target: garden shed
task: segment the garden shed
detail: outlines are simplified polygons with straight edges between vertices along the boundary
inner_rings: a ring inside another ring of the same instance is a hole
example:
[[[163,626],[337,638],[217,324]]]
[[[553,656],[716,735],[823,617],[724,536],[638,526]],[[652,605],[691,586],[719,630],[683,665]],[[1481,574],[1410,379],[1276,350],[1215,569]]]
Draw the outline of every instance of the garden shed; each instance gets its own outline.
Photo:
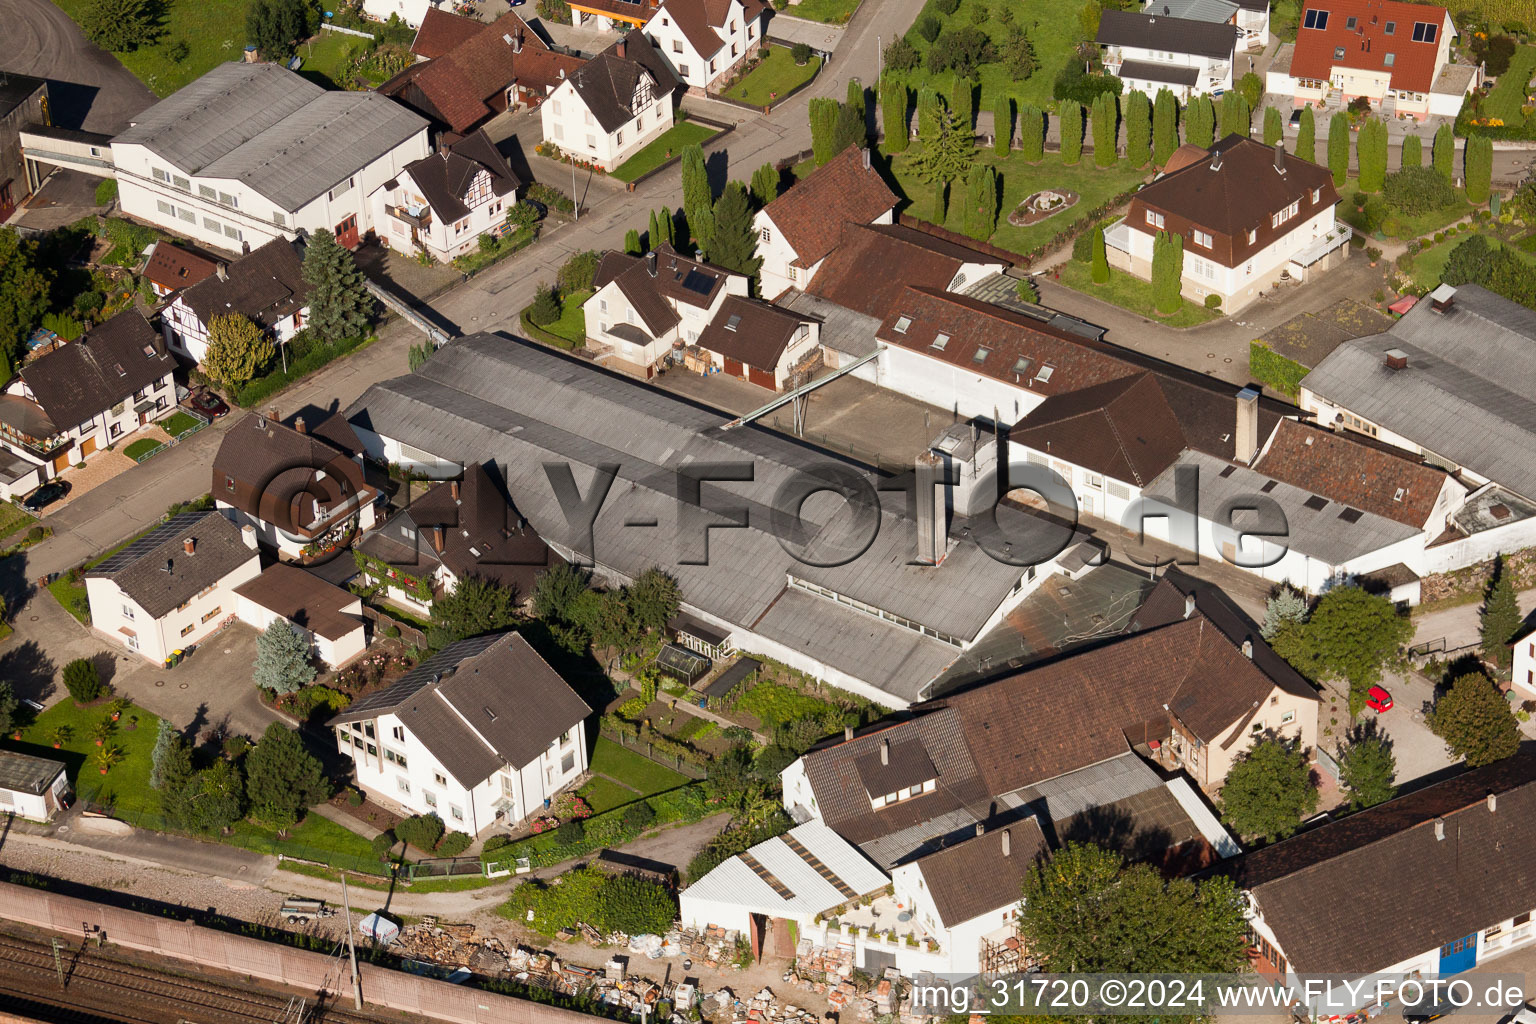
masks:
[[[726,660],[735,653],[728,631],[708,624],[695,617],[680,611],[668,622],[668,630],[672,632],[677,643],[713,660]]]
[[[711,665],[710,659],[678,644],[672,643],[662,647],[657,656],[654,663],[659,670],[689,686],[708,672]]]
[[[718,676],[700,689],[701,705],[712,709],[731,708],[745,691],[746,684],[755,677],[762,666],[761,662],[749,657],[742,657],[728,667]]]

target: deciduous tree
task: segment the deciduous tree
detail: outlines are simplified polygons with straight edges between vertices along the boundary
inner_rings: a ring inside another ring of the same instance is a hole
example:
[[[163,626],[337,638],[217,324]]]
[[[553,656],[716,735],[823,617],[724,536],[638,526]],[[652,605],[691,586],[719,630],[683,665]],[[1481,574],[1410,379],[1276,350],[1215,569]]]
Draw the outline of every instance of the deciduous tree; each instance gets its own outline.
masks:
[[[210,833],[226,830],[244,816],[245,783],[236,764],[220,759],[208,768],[199,772],[187,783],[179,810],[182,824],[197,832]]]
[[[297,732],[275,721],[266,730],[261,739],[246,757],[246,789],[253,816],[284,831],[296,823],[305,810],[330,797],[330,788],[323,774],[320,762],[305,750]]]
[[[644,631],[658,633],[665,629],[666,625],[677,613],[680,601],[680,592],[676,579],[658,567],[652,567],[641,572],[624,592],[625,602],[636,625]]]
[[[456,641],[507,628],[516,620],[517,595],[515,590],[480,576],[468,575],[458,581],[451,593],[434,600],[427,637],[429,645],[439,649]]]
[[[1289,836],[1299,828],[1301,821],[1316,810],[1319,795],[1312,779],[1307,753],[1297,744],[1274,738],[1262,738],[1237,759],[1229,770],[1221,792],[1220,802],[1223,816],[1240,835],[1272,842]]]
[[[1241,76],[1237,83],[1237,91],[1243,98],[1251,110],[1257,107],[1264,94],[1265,89],[1263,79],[1257,74],[1250,71]]]
[[[1436,702],[1429,723],[1434,732],[1443,739],[1452,755],[1463,759],[1468,767],[1477,767],[1512,756],[1518,749],[1520,741],[1519,727],[1507,701],[1490,678],[1480,673],[1474,672],[1459,676]]]
[[[1356,809],[1363,809],[1392,799],[1396,794],[1395,776],[1396,766],[1391,740],[1380,733],[1373,720],[1352,729],[1349,742],[1339,757],[1340,781],[1349,794],[1351,806]]]
[[[0,679],[0,736],[9,735],[18,725],[17,714],[19,707],[19,701],[9,680]]]
[[[248,318],[238,313],[231,313],[213,317],[209,324],[208,343],[202,365],[203,371],[212,379],[231,389],[238,389],[255,377],[269,365],[275,354],[275,349],[271,339],[261,328]]]
[[[310,286],[308,328],[327,343],[363,337],[377,305],[351,252],[339,245],[331,231],[322,228],[313,233],[305,250],[302,272],[304,280]]]
[[[6,380],[11,378],[10,368],[22,345],[39,324],[49,305],[53,275],[40,265],[37,242],[22,238],[14,228],[0,228],[0,357],[4,357],[0,371],[4,371]]]
[[[1350,684],[1350,714],[1358,714],[1364,703],[1369,687],[1379,681],[1386,665],[1398,657],[1400,647],[1413,635],[1413,623],[1400,613],[1387,597],[1369,593],[1357,586],[1335,587],[1320,599],[1305,628],[1305,656],[1315,667],[1316,673],[1346,679]]]
[[[258,687],[280,694],[292,693],[312,682],[318,672],[310,659],[310,638],[284,619],[276,619],[257,639],[257,652],[253,674],[254,682]]]

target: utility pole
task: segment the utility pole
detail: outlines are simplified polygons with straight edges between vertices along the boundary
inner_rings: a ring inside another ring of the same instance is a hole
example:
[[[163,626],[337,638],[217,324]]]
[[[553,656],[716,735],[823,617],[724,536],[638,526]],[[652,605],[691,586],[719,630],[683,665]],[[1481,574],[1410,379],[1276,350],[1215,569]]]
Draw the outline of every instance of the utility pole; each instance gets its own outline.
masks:
[[[66,987],[64,967],[62,961],[61,952],[64,947],[64,943],[56,937],[51,940],[53,956],[61,989]]]
[[[363,1004],[350,911],[350,907],[346,875],[343,870],[341,876],[349,957],[355,1009],[363,1009]]]
[[[579,221],[579,209],[580,203],[577,188],[576,164],[574,158],[572,160],[572,167],[573,183],[572,187],[573,211],[573,221]]]

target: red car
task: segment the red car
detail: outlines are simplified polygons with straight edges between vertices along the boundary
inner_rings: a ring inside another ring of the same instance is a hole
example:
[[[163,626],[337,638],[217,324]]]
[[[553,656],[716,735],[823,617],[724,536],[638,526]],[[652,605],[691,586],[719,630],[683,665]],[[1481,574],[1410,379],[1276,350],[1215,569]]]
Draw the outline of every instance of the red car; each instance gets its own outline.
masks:
[[[186,402],[190,407],[202,413],[211,421],[226,415],[229,411],[228,405],[215,394],[209,390],[200,388],[190,394]]]
[[[1379,713],[1383,713],[1393,708],[1393,700],[1389,692],[1379,685],[1372,685],[1368,691],[1366,706]]]

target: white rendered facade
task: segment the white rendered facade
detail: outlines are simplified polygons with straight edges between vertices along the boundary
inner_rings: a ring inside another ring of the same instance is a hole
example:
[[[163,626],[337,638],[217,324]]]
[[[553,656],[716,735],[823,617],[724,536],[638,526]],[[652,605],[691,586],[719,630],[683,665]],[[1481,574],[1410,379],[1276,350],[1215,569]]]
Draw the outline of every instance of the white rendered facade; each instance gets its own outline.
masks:
[[[678,23],[673,11],[664,3],[645,24],[644,31],[657,50],[691,90],[707,91],[724,82],[738,65],[764,45],[762,32],[765,9],[749,19],[740,0],[730,0],[721,24],[708,26],[718,46],[710,53],[702,53]],[[694,5],[709,10],[702,0],[669,0],[674,7],[683,4]]]
[[[611,131],[606,131],[584,101],[569,78],[560,84],[540,107],[543,139],[556,145],[565,154],[575,160],[594,164],[605,171],[612,171],[673,125],[671,99],[656,96],[650,79],[642,74],[637,85],[632,104],[633,116]]]
[[[260,574],[260,560],[253,535],[246,534],[251,556],[236,569],[202,591],[180,607],[156,619],[108,578],[87,576],[85,581],[91,614],[91,627],[98,633],[155,664],[162,664],[173,651],[196,645],[237,618],[238,597],[234,589]]]

